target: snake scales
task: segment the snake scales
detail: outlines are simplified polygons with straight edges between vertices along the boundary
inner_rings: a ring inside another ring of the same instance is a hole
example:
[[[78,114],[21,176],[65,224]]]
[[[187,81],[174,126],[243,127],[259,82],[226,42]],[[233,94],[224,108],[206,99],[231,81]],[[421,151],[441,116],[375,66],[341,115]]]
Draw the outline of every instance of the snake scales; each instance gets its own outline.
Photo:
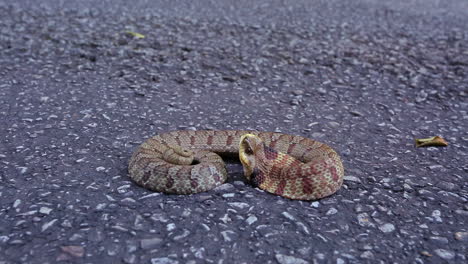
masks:
[[[220,155],[238,155],[244,169],[244,175],[253,185],[268,192],[291,199],[314,200],[333,194],[339,189],[343,181],[344,169],[339,156],[334,150],[327,145],[307,138],[279,133],[232,130],[222,130],[218,131],[175,131],[154,136],[139,146],[130,159],[128,170],[131,178],[138,184],[148,189],[160,192],[180,194],[189,194],[207,191],[223,183],[228,178],[224,163]]]

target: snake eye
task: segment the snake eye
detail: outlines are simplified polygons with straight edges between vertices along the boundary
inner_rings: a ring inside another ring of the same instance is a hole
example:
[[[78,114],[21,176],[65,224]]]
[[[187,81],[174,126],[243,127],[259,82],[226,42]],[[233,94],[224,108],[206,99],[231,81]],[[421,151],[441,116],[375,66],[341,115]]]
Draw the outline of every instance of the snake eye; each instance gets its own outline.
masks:
[[[245,153],[248,155],[253,155],[254,154],[252,148],[249,146],[247,146],[245,150]]]

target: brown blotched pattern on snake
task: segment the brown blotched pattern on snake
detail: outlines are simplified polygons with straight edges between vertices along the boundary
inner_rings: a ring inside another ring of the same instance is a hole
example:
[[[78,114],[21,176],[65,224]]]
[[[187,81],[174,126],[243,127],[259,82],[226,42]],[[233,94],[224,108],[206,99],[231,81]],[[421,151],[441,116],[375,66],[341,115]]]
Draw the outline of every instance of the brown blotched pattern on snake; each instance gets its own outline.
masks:
[[[131,158],[128,169],[131,177],[137,184],[154,191],[178,194],[188,194],[208,191],[225,182],[227,175],[224,163],[220,155],[238,155],[240,160],[244,167],[244,173],[246,177],[253,185],[271,193],[292,199],[313,200],[328,196],[336,192],[341,186],[343,181],[344,169],[339,156],[334,150],[327,145],[307,138],[279,133],[247,131],[223,130],[219,131],[175,131],[155,136],[140,145]]]

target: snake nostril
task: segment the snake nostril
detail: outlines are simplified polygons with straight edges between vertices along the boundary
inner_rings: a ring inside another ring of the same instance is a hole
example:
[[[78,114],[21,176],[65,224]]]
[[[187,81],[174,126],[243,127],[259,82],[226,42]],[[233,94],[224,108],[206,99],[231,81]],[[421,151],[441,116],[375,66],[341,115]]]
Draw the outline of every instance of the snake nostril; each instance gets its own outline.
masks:
[[[192,163],[189,165],[193,165],[191,166],[195,165],[200,164],[200,161],[196,159],[193,159]]]

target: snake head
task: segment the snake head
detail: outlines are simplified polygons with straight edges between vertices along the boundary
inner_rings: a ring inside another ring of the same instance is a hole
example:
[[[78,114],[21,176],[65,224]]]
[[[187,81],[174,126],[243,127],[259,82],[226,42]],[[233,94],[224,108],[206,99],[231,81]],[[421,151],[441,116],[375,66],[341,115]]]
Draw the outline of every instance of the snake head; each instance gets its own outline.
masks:
[[[294,179],[298,174],[298,167],[303,163],[290,155],[276,150],[265,144],[258,136],[251,134],[246,134],[241,137],[239,145],[239,157],[244,169],[244,175],[250,182],[254,186],[266,191],[280,195],[284,195],[284,189],[287,183],[287,179],[292,179],[291,182],[295,183]]]
[[[249,180],[254,172],[258,164],[257,165],[256,155],[258,152],[263,150],[264,143],[258,136],[251,134],[246,134],[241,136],[239,146],[239,158],[243,166],[244,173],[245,177]]]

